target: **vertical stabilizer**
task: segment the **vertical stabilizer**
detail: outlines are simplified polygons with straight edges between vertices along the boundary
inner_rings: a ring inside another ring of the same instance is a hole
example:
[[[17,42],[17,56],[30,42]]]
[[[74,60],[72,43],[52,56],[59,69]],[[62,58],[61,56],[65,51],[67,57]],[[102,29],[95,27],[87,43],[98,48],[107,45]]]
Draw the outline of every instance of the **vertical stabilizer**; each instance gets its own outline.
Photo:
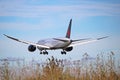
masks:
[[[66,38],[70,38],[71,31],[72,19],[70,19],[69,25],[67,30],[66,37]]]

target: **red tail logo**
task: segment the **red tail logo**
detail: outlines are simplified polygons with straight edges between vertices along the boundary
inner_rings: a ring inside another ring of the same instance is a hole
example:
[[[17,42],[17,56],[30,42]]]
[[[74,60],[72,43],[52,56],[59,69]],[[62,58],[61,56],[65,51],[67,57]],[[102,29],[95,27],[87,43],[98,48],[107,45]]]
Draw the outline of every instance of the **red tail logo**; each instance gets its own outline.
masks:
[[[71,31],[72,19],[71,19],[69,23],[68,30],[67,28],[66,38],[70,38]]]

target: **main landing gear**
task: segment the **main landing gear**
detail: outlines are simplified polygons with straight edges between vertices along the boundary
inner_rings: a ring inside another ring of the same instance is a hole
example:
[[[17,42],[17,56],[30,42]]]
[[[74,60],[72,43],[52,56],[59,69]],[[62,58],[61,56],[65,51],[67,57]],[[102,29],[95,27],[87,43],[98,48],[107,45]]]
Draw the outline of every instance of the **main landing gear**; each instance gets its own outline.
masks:
[[[45,50],[42,51],[41,49],[40,54],[47,55],[48,55],[48,52]],[[62,50],[64,51],[61,51],[62,56],[64,53],[66,56],[66,51]]]
[[[61,51],[62,56],[64,53],[66,56],[66,52],[64,51],[65,50]]]
[[[45,49],[45,51],[40,51],[40,54],[48,55],[48,53]]]

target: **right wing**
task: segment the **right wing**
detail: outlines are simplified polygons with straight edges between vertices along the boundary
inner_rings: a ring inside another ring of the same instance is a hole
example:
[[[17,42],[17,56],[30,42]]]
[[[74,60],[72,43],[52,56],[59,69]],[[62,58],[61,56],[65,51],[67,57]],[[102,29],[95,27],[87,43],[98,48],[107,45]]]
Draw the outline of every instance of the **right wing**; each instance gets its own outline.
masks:
[[[107,36],[103,37],[101,37],[96,39],[92,39],[90,38],[84,39],[72,40],[72,43],[68,46],[71,47],[69,46],[74,46],[81,45],[93,42],[95,42],[102,39],[109,37]]]
[[[19,42],[27,44],[33,45],[37,47],[45,48],[49,49],[51,47],[43,45],[42,45],[35,43],[27,41],[16,39],[18,38],[14,38],[10,36],[3,34],[5,37],[6,35],[6,37]]]

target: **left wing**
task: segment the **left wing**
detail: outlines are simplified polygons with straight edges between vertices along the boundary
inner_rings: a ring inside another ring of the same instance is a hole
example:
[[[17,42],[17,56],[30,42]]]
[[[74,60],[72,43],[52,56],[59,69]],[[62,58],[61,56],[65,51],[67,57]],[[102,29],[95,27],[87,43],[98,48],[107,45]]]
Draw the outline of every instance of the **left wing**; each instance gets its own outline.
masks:
[[[72,40],[72,43],[68,46],[71,47],[69,46],[74,46],[81,45],[93,42],[95,42],[102,39],[109,37],[107,36],[103,37],[101,37],[96,39],[92,39],[90,38],[84,39]]]
[[[18,42],[22,42],[21,43],[33,45],[37,47],[45,48],[49,49],[50,47],[45,45],[41,45],[36,43],[31,42],[22,40],[20,40],[16,38],[3,34],[5,36],[8,38],[9,38]]]

